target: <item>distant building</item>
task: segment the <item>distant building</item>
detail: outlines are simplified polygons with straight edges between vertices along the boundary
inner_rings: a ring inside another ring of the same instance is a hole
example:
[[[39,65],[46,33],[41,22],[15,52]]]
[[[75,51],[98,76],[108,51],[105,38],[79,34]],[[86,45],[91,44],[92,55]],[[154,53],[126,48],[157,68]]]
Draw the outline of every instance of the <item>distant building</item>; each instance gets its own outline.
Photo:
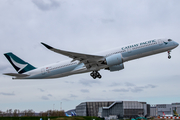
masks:
[[[173,109],[174,111],[175,109],[177,113],[180,114],[180,103],[174,103],[170,104],[158,104],[156,105],[157,109],[157,116],[163,116],[163,111],[165,115],[174,115]]]
[[[111,105],[114,101],[107,101],[103,102],[84,102],[80,103],[77,107],[76,105],[76,115],[79,116],[98,116],[99,107],[107,107]]]
[[[135,118],[139,116],[145,116],[143,117],[154,116],[154,117],[161,116],[173,116],[175,111],[177,116],[178,114],[180,117],[180,103],[165,104],[161,104],[151,105],[151,106],[145,102],[131,101],[104,101],[102,102],[83,102],[78,105],[75,110],[77,116],[93,116],[105,118],[114,118],[112,119],[119,118]]]
[[[150,116],[164,116],[163,113],[167,116],[170,115],[172,115],[173,117],[174,113],[173,111],[176,111],[178,115],[179,113],[180,115],[180,103],[173,103],[171,104],[157,104],[153,106],[150,107]]]
[[[175,110],[179,115],[180,117],[180,103],[172,103],[172,110]]]
[[[130,101],[117,101],[115,102],[108,107],[105,107],[99,108],[99,116],[103,118],[110,117],[108,116],[116,115],[118,119],[119,118],[135,118],[139,116],[145,116],[145,117],[150,115],[150,105],[146,104],[146,102]]]
[[[95,116],[104,118],[109,117],[114,117],[116,116],[118,118],[131,118],[139,116],[150,116],[150,105],[145,102],[129,101],[108,101],[106,102],[84,102],[76,106],[76,110],[77,116]]]
[[[157,116],[157,110],[156,105],[151,105],[150,108],[150,116],[154,117]]]

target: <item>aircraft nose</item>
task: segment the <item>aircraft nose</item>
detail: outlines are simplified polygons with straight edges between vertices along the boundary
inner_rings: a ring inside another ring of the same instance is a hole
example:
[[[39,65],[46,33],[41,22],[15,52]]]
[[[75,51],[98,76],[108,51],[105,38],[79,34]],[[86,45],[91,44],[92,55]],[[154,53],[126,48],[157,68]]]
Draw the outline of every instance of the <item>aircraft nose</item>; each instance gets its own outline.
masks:
[[[175,46],[177,47],[179,44],[180,43],[174,42]]]

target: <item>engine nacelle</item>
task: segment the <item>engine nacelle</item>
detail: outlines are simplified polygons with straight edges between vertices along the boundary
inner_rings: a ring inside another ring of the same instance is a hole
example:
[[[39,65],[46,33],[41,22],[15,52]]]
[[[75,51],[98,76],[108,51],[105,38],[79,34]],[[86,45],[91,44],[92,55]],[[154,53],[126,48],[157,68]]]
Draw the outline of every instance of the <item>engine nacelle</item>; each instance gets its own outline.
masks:
[[[116,65],[109,67],[109,69],[111,72],[116,71],[118,71],[124,69],[124,64],[119,64],[121,65]]]
[[[114,54],[110,56],[107,57],[106,60],[107,65],[110,66],[119,65],[123,63],[122,55],[119,53],[118,54]]]

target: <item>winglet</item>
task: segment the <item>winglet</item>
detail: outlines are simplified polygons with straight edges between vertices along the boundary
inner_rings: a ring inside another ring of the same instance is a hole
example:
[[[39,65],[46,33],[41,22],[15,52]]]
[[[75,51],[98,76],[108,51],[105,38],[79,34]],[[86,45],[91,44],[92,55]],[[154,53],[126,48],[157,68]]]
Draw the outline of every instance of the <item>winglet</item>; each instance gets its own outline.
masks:
[[[40,43],[42,44],[47,48],[49,49],[53,49],[54,48],[42,42]]]

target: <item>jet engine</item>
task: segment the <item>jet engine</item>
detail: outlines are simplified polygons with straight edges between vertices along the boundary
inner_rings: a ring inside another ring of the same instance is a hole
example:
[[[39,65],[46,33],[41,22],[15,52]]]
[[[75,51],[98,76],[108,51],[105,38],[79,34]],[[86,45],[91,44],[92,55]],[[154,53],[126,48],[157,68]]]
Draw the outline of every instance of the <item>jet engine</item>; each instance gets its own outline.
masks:
[[[109,66],[119,65],[123,63],[122,55],[119,53],[118,54],[114,54],[110,56],[109,55],[106,59],[106,64]]]
[[[122,62],[122,64],[111,66],[107,68],[104,69],[108,70],[112,71],[110,72],[117,71],[124,69],[124,64]]]

